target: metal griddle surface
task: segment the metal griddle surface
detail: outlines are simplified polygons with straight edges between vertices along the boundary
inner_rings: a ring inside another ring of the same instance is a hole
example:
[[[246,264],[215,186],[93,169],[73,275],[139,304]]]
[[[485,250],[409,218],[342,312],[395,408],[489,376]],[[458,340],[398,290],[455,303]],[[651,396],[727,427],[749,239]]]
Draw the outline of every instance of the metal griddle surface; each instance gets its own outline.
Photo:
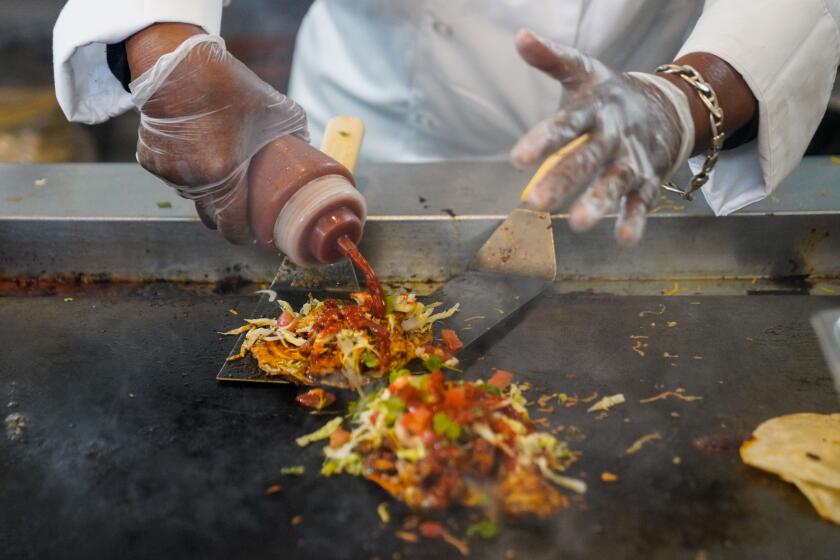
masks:
[[[247,313],[255,299],[239,297],[98,298],[84,295],[66,304],[59,298],[4,298],[0,304],[0,393],[4,410],[26,415],[30,427],[21,440],[0,437],[0,549],[7,558],[186,558],[391,558],[395,550],[405,558],[448,558],[453,550],[435,541],[412,545],[393,539],[394,526],[382,527],[374,509],[387,495],[369,482],[344,476],[325,479],[317,477],[319,446],[300,451],[292,439],[319,426],[325,419],[307,415],[294,404],[294,387],[218,384],[214,377],[232,342],[212,333],[239,324],[226,310],[234,306]],[[466,374],[483,373],[491,366],[510,369],[535,385],[579,395],[624,393],[629,401],[599,421],[581,405],[552,413],[552,422],[580,428],[586,439],[570,438],[570,445],[584,455],[570,474],[587,478],[591,487],[584,499],[545,523],[509,524],[495,542],[474,544],[474,558],[503,558],[510,547],[520,559],[608,557],[693,558],[703,550],[712,558],[830,558],[840,546],[840,530],[819,519],[793,486],[740,464],[737,443],[765,418],[797,411],[836,412],[837,399],[808,322],[811,313],[839,302],[836,298],[778,296],[678,298],[547,295]],[[704,399],[698,402],[664,401],[641,405],[637,400],[677,386]],[[635,439],[652,431],[663,436],[630,457],[624,451]],[[633,353],[631,335],[649,335],[645,358]],[[281,466],[306,464],[305,477],[280,477]],[[603,470],[619,474],[619,482],[608,486],[598,480]],[[266,485],[281,483],[281,494],[265,496]],[[663,315],[638,315],[665,306]]]

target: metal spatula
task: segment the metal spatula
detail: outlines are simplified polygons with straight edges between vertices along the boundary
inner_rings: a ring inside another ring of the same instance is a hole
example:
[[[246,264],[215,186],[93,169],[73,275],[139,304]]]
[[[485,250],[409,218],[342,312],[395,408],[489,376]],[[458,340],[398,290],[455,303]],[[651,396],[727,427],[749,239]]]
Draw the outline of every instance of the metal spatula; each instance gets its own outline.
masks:
[[[460,312],[443,322],[443,327],[456,330],[465,347],[477,352],[475,343],[496,327],[512,319],[530,302],[552,284],[556,274],[556,260],[550,214],[519,209],[513,211],[476,254],[465,273],[450,280],[433,296],[448,306],[460,303]],[[547,158],[536,171],[520,195],[521,201],[526,202],[530,192],[543,176],[575,149],[588,141],[589,137],[586,133]],[[461,361],[468,360],[474,353],[467,353],[462,350],[460,354]]]
[[[517,209],[510,214],[478,251],[469,264],[465,272],[449,280],[430,299],[444,302],[443,310],[457,303],[461,306],[459,312],[442,322],[442,327],[455,330],[465,347],[469,347],[502,323],[511,319],[530,302],[550,286],[556,275],[556,262],[551,220],[549,213]]]

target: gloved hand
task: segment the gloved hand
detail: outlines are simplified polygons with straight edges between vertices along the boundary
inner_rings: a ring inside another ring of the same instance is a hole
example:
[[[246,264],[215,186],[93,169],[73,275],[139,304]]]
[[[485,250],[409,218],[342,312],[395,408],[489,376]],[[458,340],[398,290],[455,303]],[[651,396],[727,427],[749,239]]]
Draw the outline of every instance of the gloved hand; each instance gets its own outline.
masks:
[[[137,152],[138,162],[146,169],[168,182],[185,198],[193,199],[203,222],[210,227],[216,227],[229,241],[243,243],[253,239],[248,222],[248,190],[247,171],[252,157],[266,144],[282,136],[294,134],[307,140],[306,117],[302,108],[264,82],[226,50],[224,41],[218,35],[194,34],[184,40],[172,51],[159,57],[152,66],[130,84],[133,102],[140,113]]]
[[[590,139],[563,159],[533,187],[526,203],[536,209],[555,211],[570,194],[586,189],[573,205],[570,214],[570,226],[577,231],[588,230],[607,214],[618,209],[615,237],[620,245],[632,245],[641,240],[648,212],[661,183],[667,180],[690,156],[694,143],[694,126],[687,98],[681,90],[663,78],[648,74],[614,72],[597,60],[588,57],[572,48],[553,45],[527,31],[520,31],[515,45],[525,61],[560,82],[564,90],[558,112],[537,125],[519,140],[511,154],[512,163],[521,168],[535,164],[585,133]]]

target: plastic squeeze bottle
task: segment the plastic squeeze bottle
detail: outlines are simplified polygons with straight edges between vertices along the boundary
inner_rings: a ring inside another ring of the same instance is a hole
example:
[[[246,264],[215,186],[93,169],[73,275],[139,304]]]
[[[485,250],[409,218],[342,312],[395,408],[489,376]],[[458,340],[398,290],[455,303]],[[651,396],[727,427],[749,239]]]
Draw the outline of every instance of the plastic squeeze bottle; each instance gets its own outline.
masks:
[[[248,171],[248,178],[250,189],[248,207],[251,228],[259,244],[278,249],[298,265],[307,266],[336,262],[343,257],[337,240],[346,235],[355,245],[361,240],[366,214],[365,200],[356,189],[352,174],[364,134],[364,123],[356,117],[335,117],[328,124],[321,152],[295,136],[282,137],[265,146],[253,158]]]

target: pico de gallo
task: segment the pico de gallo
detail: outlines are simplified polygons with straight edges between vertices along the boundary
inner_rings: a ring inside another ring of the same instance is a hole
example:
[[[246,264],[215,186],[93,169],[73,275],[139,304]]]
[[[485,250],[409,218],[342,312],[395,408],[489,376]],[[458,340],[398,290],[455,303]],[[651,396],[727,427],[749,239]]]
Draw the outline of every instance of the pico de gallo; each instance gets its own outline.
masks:
[[[514,383],[509,372],[499,370],[487,381],[448,381],[439,368],[424,375],[412,374],[403,368],[391,371],[388,386],[357,401],[346,419],[336,418],[316,432],[298,439],[300,446],[328,438],[321,474],[327,476],[346,473],[367,478],[413,509],[428,511],[446,508],[454,504],[504,512],[513,516],[530,515],[545,517],[567,504],[567,499],[557,487],[583,493],[586,487],[582,481],[561,475],[574,458],[565,445],[548,432],[540,431],[530,419],[522,388]]]

